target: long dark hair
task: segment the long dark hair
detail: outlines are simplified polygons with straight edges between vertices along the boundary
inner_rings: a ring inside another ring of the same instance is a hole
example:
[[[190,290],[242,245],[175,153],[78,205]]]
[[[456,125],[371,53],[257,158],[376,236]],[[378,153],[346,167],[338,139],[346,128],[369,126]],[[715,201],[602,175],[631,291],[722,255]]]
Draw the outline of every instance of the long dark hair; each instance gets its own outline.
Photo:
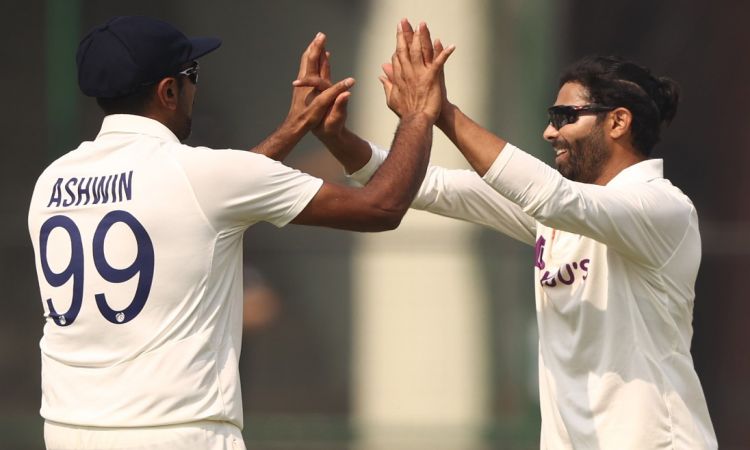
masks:
[[[631,127],[633,146],[647,157],[659,140],[662,125],[668,125],[676,114],[680,93],[679,85],[672,79],[665,77],[654,77],[647,68],[615,56],[588,56],[573,64],[564,71],[560,79],[560,86],[570,82],[576,82],[587,88],[590,102],[615,107],[624,107],[631,111],[633,118]]]

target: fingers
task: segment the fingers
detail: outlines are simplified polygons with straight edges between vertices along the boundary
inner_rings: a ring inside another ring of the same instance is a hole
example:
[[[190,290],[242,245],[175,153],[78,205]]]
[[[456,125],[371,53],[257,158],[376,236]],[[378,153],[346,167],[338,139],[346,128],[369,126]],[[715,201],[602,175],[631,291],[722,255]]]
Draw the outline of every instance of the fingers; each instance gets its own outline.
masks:
[[[308,55],[307,66],[307,74],[316,75],[320,73],[320,62],[321,54],[325,53],[324,47],[326,36],[322,33],[318,33],[313,41],[313,46],[312,44],[311,50]]]
[[[386,96],[386,102],[390,107],[391,90],[392,92],[393,85],[391,81],[385,76],[381,76],[377,79],[383,84],[385,96]]]
[[[297,78],[301,78],[307,75],[319,75],[319,61],[320,55],[324,50],[325,41],[326,37],[325,34],[319,32],[311,42],[301,57],[299,73]]]
[[[327,108],[332,105],[332,104],[339,95],[348,90],[354,85],[355,80],[352,78],[346,78],[320,93],[313,101],[311,106],[316,107],[323,107]]]
[[[445,74],[442,68],[439,72],[441,87],[444,97],[446,96]],[[438,38],[434,42],[434,53],[439,54],[444,51],[444,47],[442,43]]]
[[[327,51],[321,54],[320,71],[320,77],[330,82],[330,57],[331,53]]]
[[[441,53],[444,49],[444,47],[440,39],[435,39],[434,44],[434,54],[436,54]]]
[[[389,66],[391,70],[390,72],[389,79],[393,81],[402,79],[402,66],[400,62],[398,54],[395,52],[392,56],[390,65],[387,63],[383,66]]]
[[[412,27],[412,26],[408,20],[409,19],[403,18],[400,22],[400,27],[403,32],[405,41],[408,43],[412,42],[414,31]]]
[[[393,80],[394,79],[393,68],[392,64],[390,63],[386,63],[381,66],[383,71],[389,80]]]
[[[405,18],[398,24],[397,31],[397,44],[396,51],[392,58],[392,62],[394,70],[394,74],[396,78],[401,78],[403,73],[404,76],[411,76],[411,68],[409,50],[409,46],[407,42],[404,30],[404,23],[408,24]],[[413,30],[409,34],[413,36]],[[408,25],[410,31],[412,26]]]
[[[292,84],[295,87],[312,87],[319,91],[323,91],[333,86],[329,79],[325,79],[321,77],[317,76],[308,76],[293,81]]]
[[[424,64],[423,56],[421,46],[421,26],[419,26],[416,31],[417,32],[413,33],[411,41],[409,41],[409,55],[411,63],[420,66]]]
[[[434,60],[435,55],[441,52],[434,48],[431,39],[430,30],[424,22],[420,22],[415,32],[407,19],[403,19],[398,23],[397,38],[397,48],[395,53],[403,69],[407,74],[411,72],[411,68],[407,66],[406,55],[408,55],[409,61],[412,65],[430,65]],[[441,51],[443,51],[441,43]]]
[[[346,112],[348,101],[352,92],[346,91],[337,96],[334,101],[334,103],[328,116],[327,121],[333,123],[344,122],[347,114]]]
[[[424,61],[428,64],[432,62],[434,55],[433,48],[431,40],[430,32],[428,28],[424,22],[421,22],[418,27],[420,38],[420,44]]]
[[[440,44],[441,50],[434,59],[434,63],[439,67],[443,66],[452,53],[454,52],[456,48],[455,45],[451,45],[446,48],[442,48],[442,45],[439,40],[435,43]]]

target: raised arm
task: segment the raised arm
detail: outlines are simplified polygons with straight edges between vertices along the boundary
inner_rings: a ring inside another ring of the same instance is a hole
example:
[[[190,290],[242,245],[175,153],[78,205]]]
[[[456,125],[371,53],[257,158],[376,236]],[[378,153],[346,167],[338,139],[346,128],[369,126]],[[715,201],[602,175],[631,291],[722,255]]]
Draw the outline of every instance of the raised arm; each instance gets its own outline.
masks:
[[[441,81],[443,94],[441,112],[436,124],[447,137],[452,141],[472,167],[480,176],[484,175],[496,159],[507,142],[503,139],[482,127],[465,114],[455,105],[448,100],[443,71],[441,73]],[[434,42],[434,52],[442,51],[443,45],[439,39]],[[388,68],[384,67],[388,76],[389,74]]]
[[[322,142],[342,165],[349,174],[358,170],[367,163],[371,155],[369,144],[346,127],[347,111],[347,105],[351,93],[347,92],[342,95],[338,96],[329,111],[312,131],[315,136]],[[331,86],[330,73],[330,53],[324,51],[321,55],[319,75],[309,73],[294,82],[295,85],[304,86],[308,84],[321,92]]]
[[[348,173],[353,173],[359,170],[370,160],[371,154],[369,143],[346,127],[347,109],[349,93],[344,93],[337,98],[330,110],[312,131],[342,165]],[[400,30],[406,42],[418,42],[424,61],[432,62],[436,54],[442,54],[445,50],[442,46],[438,49],[433,49],[429,30],[424,23],[420,23],[418,32],[416,34],[408,20],[402,19],[399,24]],[[329,54],[324,52],[319,63],[320,70],[318,74],[308,70],[305,76],[295,80],[294,85],[302,87],[313,87],[319,91],[323,91],[331,86]],[[393,75],[393,60],[383,66],[387,76],[383,76],[379,79],[387,90]],[[442,78],[442,70],[440,70],[440,82],[444,89],[444,82]],[[448,49],[451,53],[454,48]],[[443,92],[441,98],[445,97]]]
[[[383,81],[388,105],[401,119],[388,156],[380,168],[363,189],[359,189],[325,183],[303,211],[294,219],[293,223],[324,226],[362,231],[378,231],[396,228],[412,201],[423,179],[429,158],[432,141],[432,127],[440,112],[441,100],[439,73],[454,48],[449,48],[437,53],[434,58],[425,56],[421,39],[423,33],[430,35],[426,25],[407,40],[400,24],[397,33],[397,48],[392,58],[393,78]]]
[[[507,142],[479,125],[453,104],[446,101],[443,106],[444,109],[436,124],[460,151],[471,166],[480,176],[484,176],[497,158]]]
[[[389,156],[367,185],[360,189],[326,182],[307,206],[291,223],[322,226],[359,231],[382,231],[396,229],[408,209],[423,179],[429,158],[432,139],[432,130],[434,119],[423,113],[406,114],[401,120],[392,143],[392,150]]]
[[[441,111],[436,124],[456,146],[479,175],[483,176],[495,160],[507,142],[480,126],[447,99],[443,70],[439,73],[441,86]],[[343,166],[348,173],[355,173],[369,161],[371,154],[369,144],[347,128],[345,124],[348,94],[344,94],[337,99],[330,112],[313,131]],[[418,38],[425,58],[429,58],[446,50],[439,39],[432,43],[428,30],[415,32],[408,21],[404,19],[400,23],[406,42]],[[300,86],[307,85],[315,86],[321,90],[330,86],[330,80],[323,77],[319,79],[309,75],[304,79],[306,83],[295,82]],[[383,64],[384,76],[381,81],[386,82],[392,78],[394,68],[392,63]],[[326,57],[320,66],[326,66],[328,62]]]
[[[340,102],[349,97],[349,90],[354,83],[353,78],[347,78],[335,84],[330,83],[323,89],[307,86],[294,86],[290,109],[285,119],[279,127],[263,141],[250,151],[261,154],[278,161],[283,161],[304,135],[314,128],[319,126],[321,120],[335,102]],[[327,56],[325,49],[326,36],[319,32],[308,46],[301,58],[298,78],[313,77],[325,77],[329,80]]]
[[[533,219],[521,211],[519,207],[501,196],[482,180],[475,172],[466,170],[449,170],[438,167],[430,167],[411,207],[491,227],[521,241],[533,244],[536,224]],[[365,185],[385,160],[388,152],[372,145],[345,127],[348,95],[338,98],[329,112],[313,132],[360,185]],[[296,85],[312,85],[322,90],[330,86],[330,79],[313,77],[295,81]],[[425,57],[427,61],[435,55],[428,29],[418,34],[423,49],[427,49]],[[409,22],[403,19],[401,26],[406,40],[412,40],[415,34]],[[382,66],[388,78],[393,76],[393,64],[389,63]],[[330,73],[327,56],[321,64],[324,74]],[[444,48],[436,41],[438,54]],[[444,83],[441,70],[440,75],[441,87]],[[440,97],[445,98],[444,89]],[[441,99],[442,106],[447,103]]]

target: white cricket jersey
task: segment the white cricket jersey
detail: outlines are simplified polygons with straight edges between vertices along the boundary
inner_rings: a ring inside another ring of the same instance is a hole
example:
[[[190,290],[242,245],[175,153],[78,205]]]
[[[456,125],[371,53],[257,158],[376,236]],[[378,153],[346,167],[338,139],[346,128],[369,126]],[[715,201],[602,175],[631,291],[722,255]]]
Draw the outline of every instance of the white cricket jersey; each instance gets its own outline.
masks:
[[[647,160],[624,169],[605,186],[572,182],[534,157],[508,144],[482,179],[474,171],[430,168],[412,207],[488,226],[535,247],[534,274],[539,341],[539,383],[542,424],[540,449],[546,450],[573,449],[713,449],[718,447],[701,386],[690,355],[694,286],[702,253],[697,214],[689,198],[663,177],[662,160]],[[373,146],[373,156],[367,165],[351,176],[354,180],[364,184],[386,157],[386,152]]]
[[[314,196],[323,182],[263,156],[246,151],[198,148],[182,145],[168,128],[156,121],[141,116],[113,115],[105,117],[99,136],[53,162],[38,179],[30,205],[29,222],[46,322],[40,344],[42,361],[42,416],[48,420],[77,426],[134,427],[176,424],[204,420],[228,421],[242,427],[243,422],[238,367],[241,339],[242,295],[242,233],[255,222],[266,221],[280,227],[292,220]]]

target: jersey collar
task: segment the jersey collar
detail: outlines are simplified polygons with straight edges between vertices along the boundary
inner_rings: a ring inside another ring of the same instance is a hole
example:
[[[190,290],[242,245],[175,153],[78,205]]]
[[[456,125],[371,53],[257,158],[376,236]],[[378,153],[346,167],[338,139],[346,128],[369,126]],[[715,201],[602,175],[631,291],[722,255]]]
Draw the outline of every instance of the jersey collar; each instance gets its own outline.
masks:
[[[106,116],[103,120],[102,126],[97,138],[107,135],[116,134],[139,134],[153,136],[165,140],[179,143],[179,139],[164,125],[158,121],[143,116],[123,114],[114,114]]]
[[[607,186],[617,186],[629,184],[635,182],[648,182],[655,179],[663,178],[663,159],[648,159],[632,165],[622,170],[611,180],[607,184]]]

